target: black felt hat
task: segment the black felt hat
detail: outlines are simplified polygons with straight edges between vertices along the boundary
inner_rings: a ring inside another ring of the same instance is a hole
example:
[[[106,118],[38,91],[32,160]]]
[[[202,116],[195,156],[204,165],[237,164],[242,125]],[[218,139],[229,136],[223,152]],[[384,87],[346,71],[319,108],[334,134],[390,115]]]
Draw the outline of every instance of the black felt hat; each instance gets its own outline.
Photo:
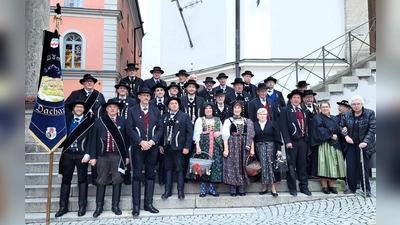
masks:
[[[119,80],[121,81],[117,84],[113,86],[117,89],[122,86],[122,87],[126,87],[129,91],[131,89],[128,83],[124,82],[125,81]]]
[[[240,75],[242,76],[247,75],[251,75],[251,77],[254,77],[254,73],[253,75],[252,72],[248,70],[245,71],[245,72]]]
[[[351,106],[347,100],[343,100],[340,102],[335,102],[339,105],[342,105],[347,107],[350,108],[351,108]]]
[[[314,90],[309,89],[307,90],[305,90],[303,94],[303,96],[309,95],[313,95],[314,96],[318,94],[312,91]]]
[[[302,87],[310,85],[311,84],[307,83],[304,79],[303,81],[299,81],[297,85],[295,86],[298,87]]]
[[[264,83],[266,83],[271,80],[275,82],[273,83],[277,83],[277,79],[276,79],[271,76],[270,76],[264,80]]]
[[[297,89],[293,89],[295,90],[291,90],[293,91],[287,95],[287,98],[290,99],[293,95],[298,94],[301,96],[299,97],[303,97],[304,95],[305,94]]]
[[[257,90],[268,90],[269,89],[265,83],[259,83],[257,86]]]
[[[184,86],[186,89],[188,85],[193,84],[197,87],[196,88],[197,90],[200,86],[201,85],[197,84],[195,80],[191,80],[187,81],[184,85]]]
[[[75,105],[80,104],[84,106],[85,109],[86,107],[86,102],[84,100],[80,100],[78,99],[68,105],[69,109],[72,111],[75,106]]]
[[[217,77],[216,78],[217,80],[221,78],[228,78],[228,76],[224,73],[219,73]]]
[[[166,93],[168,89],[167,88],[167,87],[160,83],[158,83],[152,87],[151,90],[153,92],[155,92],[156,88],[162,88]]]
[[[244,86],[245,83],[242,78],[235,78],[234,82],[230,83],[233,85],[239,83],[243,84]]]
[[[222,89],[218,89],[214,92],[214,96],[225,95],[226,94],[224,90]]]
[[[141,88],[139,90],[136,94],[139,95],[145,93],[152,95],[153,93],[149,88],[145,87]]]
[[[128,66],[123,70],[128,71],[126,70],[131,69],[137,70],[140,68],[136,67],[137,66],[133,63],[129,63],[125,66]]]
[[[122,109],[123,108],[123,104],[120,103],[117,99],[113,98],[111,99],[110,99],[105,103],[103,105],[104,110],[108,105],[116,104],[114,105],[116,105],[120,108],[118,109]]]
[[[92,79],[94,83],[98,83],[96,82],[99,81],[90,74],[85,74],[82,79],[81,78],[79,82],[82,84],[86,79]]]
[[[181,100],[179,98],[173,97],[168,98],[165,102],[165,105],[168,106],[170,102],[170,101],[175,100],[179,103],[177,104],[180,105],[181,104]]]
[[[214,84],[217,82],[215,81],[214,81],[212,77],[206,77],[206,78],[203,82],[203,83],[212,82]]]
[[[191,75],[189,74],[188,74],[186,70],[183,69],[179,70],[179,72],[174,75],[179,76],[181,74],[186,76],[187,77]]]
[[[173,87],[177,87],[179,90],[180,86],[175,82],[171,82],[169,86],[167,88],[168,90],[172,88]]]
[[[150,70],[150,73],[153,73],[155,71],[160,71],[162,75],[164,72],[161,68],[162,67],[157,66],[154,66],[152,70]]]

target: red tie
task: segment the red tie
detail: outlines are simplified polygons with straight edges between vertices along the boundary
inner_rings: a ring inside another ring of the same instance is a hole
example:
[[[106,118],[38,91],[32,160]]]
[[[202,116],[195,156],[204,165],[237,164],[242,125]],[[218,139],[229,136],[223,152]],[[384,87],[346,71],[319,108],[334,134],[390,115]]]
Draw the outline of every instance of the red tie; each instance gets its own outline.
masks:
[[[299,122],[300,127],[301,131],[301,137],[303,137],[305,132],[304,131],[304,116],[300,108],[298,106],[296,109],[296,116]]]

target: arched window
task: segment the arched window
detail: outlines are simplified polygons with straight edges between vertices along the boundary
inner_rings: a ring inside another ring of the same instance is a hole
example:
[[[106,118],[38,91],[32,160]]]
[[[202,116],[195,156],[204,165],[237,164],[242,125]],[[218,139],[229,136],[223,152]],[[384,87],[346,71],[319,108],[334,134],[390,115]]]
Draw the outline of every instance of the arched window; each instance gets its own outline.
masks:
[[[82,69],[82,38],[79,34],[75,33],[70,33],[65,36],[64,43],[64,68],[67,69]]]

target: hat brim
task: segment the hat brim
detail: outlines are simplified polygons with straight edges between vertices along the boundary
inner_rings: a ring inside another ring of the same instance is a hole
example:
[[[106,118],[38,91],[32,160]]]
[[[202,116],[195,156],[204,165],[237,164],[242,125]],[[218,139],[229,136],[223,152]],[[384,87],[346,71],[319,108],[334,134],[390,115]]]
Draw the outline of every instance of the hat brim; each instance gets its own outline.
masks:
[[[156,71],[162,72],[160,73],[162,74],[165,72],[162,70],[150,70],[150,72],[151,74]]]
[[[134,67],[128,67],[124,69],[126,71],[130,69],[138,70],[140,68]]]
[[[114,89],[118,89],[120,87],[124,87],[128,89],[129,91],[131,89],[130,86],[126,85],[117,84],[113,86],[116,88]]]
[[[118,109],[123,109],[123,104],[113,102],[111,103],[104,103],[103,106],[104,110],[106,110],[106,107],[113,104],[118,106],[120,108]]]
[[[169,89],[165,86],[153,86],[151,89],[152,92],[154,93],[157,88],[162,88],[165,92]]]
[[[167,88],[167,90],[169,90],[173,87],[175,87],[179,89],[180,87],[177,85],[169,85]]]
[[[205,84],[209,82],[215,84],[217,82],[215,81],[203,81],[204,85]]]
[[[307,95],[311,95],[316,96],[318,94],[316,93],[312,92],[314,93],[307,93],[303,94],[303,97]]]
[[[184,87],[187,88],[187,86],[191,84],[196,86],[196,89],[199,89],[200,85],[196,83],[186,83],[185,82]]]
[[[297,92],[293,93],[289,93],[287,96],[287,97],[289,100],[292,96],[297,94],[300,95],[301,98],[305,96],[304,95],[302,92]]]
[[[177,73],[175,74],[178,78],[180,74],[181,76],[181,74],[187,76],[185,77],[189,77],[191,75],[187,73]]]
[[[73,102],[69,104],[68,107],[72,112],[73,110],[73,108],[76,107],[74,106],[78,104],[83,105],[85,110],[86,110],[86,104],[82,102]]]
[[[304,87],[310,85],[309,83],[305,83],[307,84],[296,85],[296,87]]]
[[[216,77],[217,80],[221,79],[219,78],[224,78],[228,79],[229,77],[227,75],[224,75]]]
[[[339,105],[341,105],[351,108],[351,106],[347,104],[340,102],[335,102]]]
[[[153,93],[154,92],[143,91],[138,91],[136,94],[136,95],[140,95],[146,93],[152,95]]]
[[[240,75],[243,77],[245,75],[251,75],[249,76],[254,77],[254,74],[249,74],[248,73]]]
[[[264,83],[267,83],[269,81],[274,81],[274,83],[277,83],[277,79],[273,78],[269,78],[268,80],[268,78],[264,80]]]
[[[230,83],[233,85],[236,84],[240,84],[238,83],[245,85],[247,83],[243,82],[234,82]]]
[[[80,84],[84,84],[82,83],[87,79],[92,79],[95,85],[95,82],[96,84],[98,80],[95,78],[82,78],[81,80],[80,78],[80,82],[79,80]]]
[[[170,102],[170,101],[175,100],[177,101],[179,106],[181,105],[181,100],[179,98],[171,97],[172,98],[168,98],[165,103],[165,104],[168,108],[168,106]]]

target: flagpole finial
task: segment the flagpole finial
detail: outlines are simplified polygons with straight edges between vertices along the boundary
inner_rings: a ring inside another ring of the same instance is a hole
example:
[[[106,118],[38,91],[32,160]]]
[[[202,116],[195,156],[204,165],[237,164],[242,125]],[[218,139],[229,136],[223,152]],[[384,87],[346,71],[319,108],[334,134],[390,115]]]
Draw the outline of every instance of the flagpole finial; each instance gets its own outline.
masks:
[[[53,21],[57,22],[56,23],[56,28],[57,32],[59,29],[59,25],[61,21],[62,23],[61,12],[61,7],[59,3],[57,3],[56,6],[58,8],[54,9],[54,10],[56,14],[53,19]]]

